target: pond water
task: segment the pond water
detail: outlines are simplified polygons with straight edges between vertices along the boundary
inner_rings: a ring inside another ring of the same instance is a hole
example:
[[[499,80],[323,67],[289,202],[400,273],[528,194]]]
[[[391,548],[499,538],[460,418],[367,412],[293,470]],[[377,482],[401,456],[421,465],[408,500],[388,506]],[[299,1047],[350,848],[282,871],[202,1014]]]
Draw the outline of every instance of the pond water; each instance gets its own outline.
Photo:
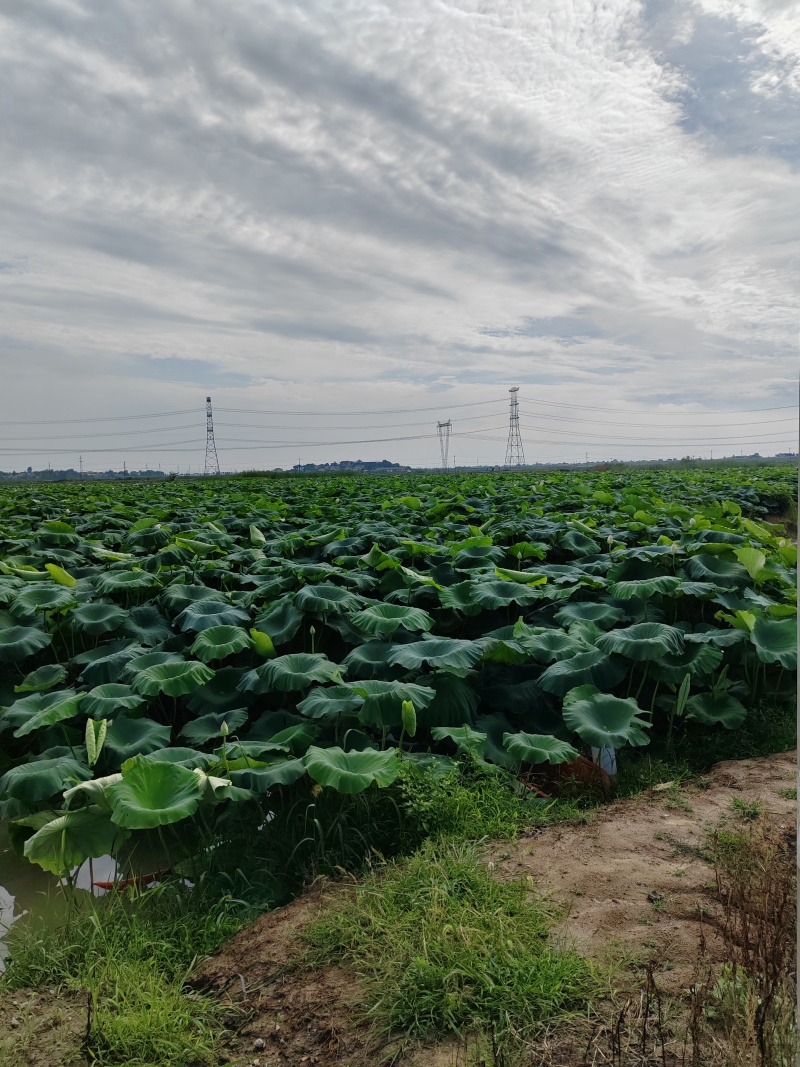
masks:
[[[56,923],[65,916],[68,903],[65,881],[20,857],[9,843],[7,824],[0,822],[0,971],[4,970],[4,961],[8,958],[7,934],[12,925],[27,914]],[[90,896],[102,896],[107,891],[92,882],[112,882],[117,879],[159,870],[166,865],[158,844],[142,849],[141,842],[134,858],[133,853],[117,858],[104,856],[85,863],[80,867],[75,878],[75,892],[79,900],[89,901]]]

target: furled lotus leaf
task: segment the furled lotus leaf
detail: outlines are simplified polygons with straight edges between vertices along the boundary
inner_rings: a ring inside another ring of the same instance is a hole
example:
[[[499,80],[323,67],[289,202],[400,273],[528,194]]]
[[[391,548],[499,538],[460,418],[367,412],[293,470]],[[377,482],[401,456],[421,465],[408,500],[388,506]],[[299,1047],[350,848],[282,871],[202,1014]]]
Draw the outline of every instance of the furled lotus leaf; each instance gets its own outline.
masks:
[[[28,860],[61,877],[65,876],[88,859],[114,853],[130,834],[112,823],[108,812],[96,807],[86,807],[80,809],[59,813],[24,842],[24,855]]]
[[[294,603],[297,608],[306,612],[311,612],[322,615],[335,614],[346,614],[357,611],[363,602],[360,598],[342,587],[328,582],[322,582],[316,585],[306,585],[297,592]]]
[[[794,671],[797,667],[797,620],[791,617],[782,619],[767,619],[757,618],[753,626],[750,637],[752,643],[756,649],[759,659],[768,663],[778,663],[784,668]]]
[[[572,762],[578,758],[580,752],[571,745],[552,736],[521,732],[517,733],[506,733],[503,737],[504,746],[509,753],[522,761],[533,764],[549,763],[556,764]]]
[[[596,685],[605,689],[611,689],[622,680],[627,672],[620,660],[598,648],[594,648],[554,663],[545,670],[537,680],[538,687],[546,692],[561,696],[577,686],[588,684]]]
[[[617,748],[625,745],[642,746],[649,743],[649,738],[645,731],[651,725],[644,719],[638,717],[643,713],[633,698],[622,699],[601,691],[592,685],[582,685],[568,692],[564,698],[563,715],[566,725],[577,733],[584,742],[598,748],[610,747]]]
[[[65,802],[68,806],[74,798],[81,797],[86,803],[98,805],[106,810],[110,810],[105,793],[106,786],[122,779],[121,772],[81,782],[64,791],[63,796]]]
[[[164,695],[174,697],[182,696],[191,693],[209,681],[214,675],[214,671],[206,665],[196,661],[184,661],[180,660],[156,664],[135,672],[131,686],[135,692],[148,696]]]
[[[186,738],[191,744],[202,744],[214,738],[219,738],[222,727],[226,725],[229,733],[235,733],[247,720],[247,711],[243,709],[235,709],[219,714],[212,713],[202,716],[186,724],[181,731],[180,736]]]
[[[111,808],[111,819],[116,825],[129,829],[148,829],[177,822],[194,814],[202,798],[202,791],[197,777],[193,771],[180,765],[152,762],[140,757],[124,764],[122,780],[110,785],[106,792]]]
[[[70,611],[70,620],[73,626],[78,630],[93,636],[110,632],[118,629],[128,619],[128,612],[115,604],[95,601],[81,605]]]
[[[41,692],[49,689],[65,680],[67,676],[66,669],[60,664],[45,664],[27,675],[20,684],[14,687],[14,693]]]
[[[200,632],[190,648],[191,653],[205,663],[226,658],[249,648],[253,648],[253,640],[244,629],[231,625],[224,624],[206,629]]]
[[[406,644],[393,645],[388,655],[389,662],[410,669],[420,669],[426,664],[434,667],[467,670],[482,658],[482,647],[475,642],[449,638],[431,638]]]
[[[358,716],[362,723],[385,726],[399,725],[401,721],[402,705],[404,701],[412,701],[417,709],[426,708],[434,699],[435,691],[428,687],[410,683],[379,680],[365,680],[350,683],[348,687],[364,700]]]
[[[32,805],[47,801],[57,793],[61,793],[65,786],[74,782],[92,778],[92,771],[73,757],[61,755],[50,758],[39,759],[17,766],[6,772],[0,779],[0,798],[11,798]]]
[[[9,718],[13,718],[25,707],[29,712],[24,721],[14,732],[14,736],[19,738],[44,727],[75,717],[80,710],[81,695],[77,694],[75,690],[69,689],[46,693],[35,693],[14,703],[8,712]]]
[[[223,625],[229,625],[233,626],[250,621],[250,617],[247,611],[232,604],[214,599],[205,599],[189,604],[177,617],[176,622],[182,631],[200,632]]]
[[[401,627],[409,632],[428,631],[432,628],[434,620],[427,612],[419,608],[384,603],[370,606],[352,617],[352,622],[355,627],[363,632],[380,637],[391,637],[397,629]]]
[[[747,710],[737,699],[726,692],[708,692],[695,695],[688,700],[685,707],[685,718],[706,725],[722,724],[726,729],[733,729],[741,725],[747,715]]]
[[[48,584],[27,585],[16,596],[11,605],[11,610],[14,615],[28,615],[38,612],[43,612],[67,609],[76,604],[76,596],[73,590],[64,586]]]
[[[297,706],[298,710],[308,717],[315,719],[336,719],[343,715],[351,715],[363,704],[363,698],[350,686],[337,685],[329,687],[315,687]]]
[[[363,751],[345,751],[339,747],[324,748],[310,747],[304,758],[306,771],[312,779],[321,785],[330,787],[342,793],[351,794],[360,793],[374,783],[383,788],[395,781],[402,767],[397,750],[391,749],[381,752],[368,749]]]
[[[115,593],[135,591],[153,588],[159,584],[158,578],[154,574],[141,570],[120,570],[116,571],[106,571],[92,580],[100,595],[111,595]]]
[[[581,602],[566,605],[558,610],[554,616],[555,621],[562,627],[568,627],[577,622],[590,622],[604,630],[610,629],[623,619],[624,613],[621,608],[604,602]]]
[[[315,683],[339,681],[342,668],[329,660],[323,654],[295,653],[275,658],[244,675],[238,688],[243,691],[252,691],[257,693],[302,691]]]
[[[273,605],[256,619],[255,625],[258,630],[269,635],[275,645],[284,644],[296,635],[304,619],[303,613],[295,607],[291,599],[285,598]]]
[[[133,718],[122,715],[110,723],[106,737],[105,749],[114,754],[118,764],[137,755],[147,755],[165,747],[169,744],[171,732],[169,725],[161,725],[147,718]]]
[[[635,661],[659,660],[666,655],[679,655],[683,652],[684,641],[682,632],[673,627],[664,624],[652,622],[644,622],[620,629],[613,630],[601,636],[597,641],[597,648],[605,652],[618,654]]]

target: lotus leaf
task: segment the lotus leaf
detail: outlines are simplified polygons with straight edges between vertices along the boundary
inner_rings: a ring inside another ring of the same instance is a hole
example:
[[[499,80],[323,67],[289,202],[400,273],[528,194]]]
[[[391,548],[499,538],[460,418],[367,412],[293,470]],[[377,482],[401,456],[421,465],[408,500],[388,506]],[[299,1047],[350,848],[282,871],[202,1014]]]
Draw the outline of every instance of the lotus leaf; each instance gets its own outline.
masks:
[[[0,779],[0,798],[13,798],[31,806],[48,800],[61,791],[70,783],[92,778],[92,771],[72,756],[60,755],[49,758],[42,758],[15,767],[6,772]]]
[[[352,686],[336,685],[328,688],[316,687],[297,705],[298,710],[310,718],[317,719],[336,719],[343,715],[351,715],[363,704],[363,697],[358,694]]]
[[[388,662],[411,669],[421,669],[425,664],[443,669],[452,668],[466,671],[482,658],[482,649],[476,642],[447,638],[430,638],[430,639],[404,644],[393,645],[388,655]]]
[[[503,734],[503,742],[508,752],[519,760],[533,764],[549,763],[556,764],[572,762],[578,758],[580,752],[571,745],[548,735],[542,735],[520,732]]]
[[[73,609],[70,613],[70,622],[80,631],[92,635],[98,635],[117,630],[128,618],[128,612],[113,603],[105,603],[98,601],[83,604]]]
[[[123,779],[107,787],[106,792],[111,809],[111,818],[115,825],[130,829],[148,829],[177,822],[194,814],[202,798],[201,786],[194,771],[180,765],[152,762],[139,756],[123,765]]]
[[[306,612],[313,612],[321,615],[351,613],[359,610],[362,602],[359,597],[341,587],[328,582],[323,582],[317,585],[308,585],[297,592],[294,603],[297,608]]]
[[[161,725],[146,718],[134,718],[121,714],[109,725],[105,745],[106,749],[114,754],[119,764],[132,757],[139,755],[147,755],[165,747],[169,744],[171,732],[169,725]]]
[[[649,738],[645,732],[650,724],[639,716],[643,713],[633,698],[623,699],[601,691],[592,685],[582,685],[569,691],[564,698],[563,715],[566,725],[577,733],[585,743],[601,749],[606,747],[619,748],[626,744],[637,746],[647,745]]]
[[[0,630],[0,662],[18,662],[35,654],[51,644],[52,640],[51,635],[33,627],[21,626],[11,626]]]
[[[190,648],[192,654],[205,663],[223,659],[252,647],[254,643],[246,631],[238,627],[230,625],[219,625],[201,631]]]
[[[605,652],[618,654],[634,661],[660,660],[664,655],[679,655],[683,652],[684,644],[683,633],[675,628],[660,623],[645,622],[635,624],[626,628],[613,630],[600,637],[597,641],[597,647]]]
[[[16,702],[8,711],[9,718],[16,716],[24,709],[27,713],[24,721],[14,732],[15,738],[23,737],[34,731],[74,717],[79,713],[81,697],[75,690],[69,689],[47,693],[35,693]]]
[[[375,604],[365,609],[352,618],[353,625],[360,631],[380,637],[391,637],[400,626],[408,632],[429,631],[433,626],[435,620],[425,611],[418,608],[389,604]]]
[[[130,834],[112,823],[107,811],[92,806],[60,813],[39,829],[25,843],[24,856],[46,870],[63,877],[90,858],[114,853]]]
[[[356,751],[346,751],[337,747],[323,749],[311,746],[304,758],[306,771],[312,779],[321,785],[330,787],[342,793],[351,794],[360,793],[374,783],[383,788],[393,783],[400,772],[401,766],[397,751],[393,749],[381,752],[372,750]]]
[[[756,649],[759,659],[767,663],[778,663],[783,667],[790,670],[797,670],[797,626],[795,618],[775,619],[759,619],[755,621],[751,633],[751,640]]]
[[[736,698],[725,692],[707,692],[694,695],[688,700],[685,707],[685,715],[687,719],[706,725],[722,724],[726,729],[732,729],[740,725],[745,719],[747,715],[747,710]]]
[[[610,690],[625,677],[626,671],[619,658],[606,653],[600,648],[594,648],[554,663],[545,670],[537,680],[538,687],[542,690],[562,697],[571,689],[584,684],[592,684]]]
[[[65,680],[67,676],[66,670],[62,664],[45,664],[27,675],[20,684],[14,687],[14,693],[41,692],[49,689]]]
[[[164,695],[174,697],[182,696],[193,692],[213,678],[214,671],[206,665],[196,661],[184,661],[180,660],[156,664],[136,671],[133,676],[132,687],[135,692],[148,696]]]
[[[200,632],[223,625],[235,626],[239,624],[249,622],[249,615],[247,611],[234,605],[214,599],[204,599],[189,604],[177,617],[176,622],[182,631]]]
[[[81,708],[84,712],[96,719],[112,718],[123,712],[136,710],[144,704],[144,698],[133,690],[131,686],[118,683],[105,683],[94,688],[83,696]]]
[[[316,683],[339,681],[342,668],[329,660],[322,654],[296,653],[279,657],[268,661],[244,676],[239,686],[240,690],[260,693],[301,691]]]
[[[186,724],[183,728],[180,735],[193,744],[202,744],[212,739],[218,738],[223,724],[227,727],[229,733],[235,733],[247,720],[247,711],[243,709],[236,709],[218,714],[207,714]]]

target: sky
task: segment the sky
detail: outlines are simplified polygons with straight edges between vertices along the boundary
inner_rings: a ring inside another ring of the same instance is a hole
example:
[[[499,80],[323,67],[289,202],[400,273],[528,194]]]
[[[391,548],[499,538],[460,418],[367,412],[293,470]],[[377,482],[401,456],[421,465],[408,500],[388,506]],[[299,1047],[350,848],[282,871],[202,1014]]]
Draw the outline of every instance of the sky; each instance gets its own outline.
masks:
[[[522,444],[528,463],[797,451],[800,212],[800,19],[794,0],[404,0],[398,4],[366,0],[0,0],[0,470],[52,467],[203,469],[206,396],[211,396],[220,466],[229,471],[361,458],[435,467],[441,462],[436,422],[451,420],[450,462],[500,464],[505,459],[510,388],[518,385]]]

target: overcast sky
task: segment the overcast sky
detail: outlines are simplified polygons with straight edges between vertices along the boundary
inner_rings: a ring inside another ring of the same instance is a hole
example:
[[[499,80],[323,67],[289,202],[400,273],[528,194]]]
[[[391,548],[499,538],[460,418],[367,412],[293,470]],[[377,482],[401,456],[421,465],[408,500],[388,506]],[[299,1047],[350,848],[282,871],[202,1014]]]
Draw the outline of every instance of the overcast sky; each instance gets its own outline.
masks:
[[[236,469],[358,458],[437,464],[436,421],[452,419],[456,462],[503,462],[508,422],[508,388],[518,384],[523,440],[528,461],[795,450],[800,242],[800,23],[795,0],[400,0],[394,4],[361,0],[0,0],[0,469],[74,466],[184,469],[204,462],[204,397],[212,395],[221,466]],[[158,418],[55,423],[157,414]]]

